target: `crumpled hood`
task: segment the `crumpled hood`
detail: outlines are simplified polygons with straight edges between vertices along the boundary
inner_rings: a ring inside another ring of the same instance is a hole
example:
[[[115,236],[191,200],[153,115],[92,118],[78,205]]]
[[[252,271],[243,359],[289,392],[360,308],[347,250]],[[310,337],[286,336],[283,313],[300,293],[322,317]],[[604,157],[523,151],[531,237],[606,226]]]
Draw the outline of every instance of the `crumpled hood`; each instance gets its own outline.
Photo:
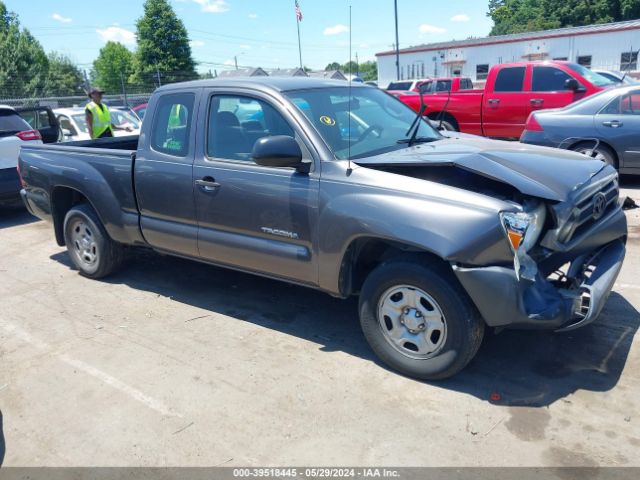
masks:
[[[354,160],[356,164],[363,166],[425,167],[454,166],[476,173],[512,186],[524,194],[555,201],[565,201],[573,190],[584,184],[605,167],[604,163],[598,160],[590,159],[581,154],[553,148],[532,146],[519,143],[485,139],[478,137],[463,136],[456,138],[446,138],[436,142],[419,144],[413,147],[377,156]]]

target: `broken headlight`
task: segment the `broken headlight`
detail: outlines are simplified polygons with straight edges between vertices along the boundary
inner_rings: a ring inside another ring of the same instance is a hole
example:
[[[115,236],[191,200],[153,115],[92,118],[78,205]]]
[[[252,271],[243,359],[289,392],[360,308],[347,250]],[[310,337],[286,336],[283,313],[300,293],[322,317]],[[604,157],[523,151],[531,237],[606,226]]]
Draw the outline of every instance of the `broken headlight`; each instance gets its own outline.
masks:
[[[521,277],[533,281],[537,273],[537,266],[528,253],[535,245],[541,235],[546,219],[546,209],[544,203],[538,203],[534,205],[525,205],[525,211],[521,212],[500,212],[501,222],[511,248],[514,254],[514,269],[519,280]]]

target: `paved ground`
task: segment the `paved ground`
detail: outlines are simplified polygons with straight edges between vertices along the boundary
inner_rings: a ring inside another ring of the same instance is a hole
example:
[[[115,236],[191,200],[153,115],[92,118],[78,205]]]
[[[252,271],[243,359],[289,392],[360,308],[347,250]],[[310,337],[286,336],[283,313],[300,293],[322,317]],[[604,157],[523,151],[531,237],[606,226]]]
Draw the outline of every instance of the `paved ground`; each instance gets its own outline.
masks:
[[[640,466],[640,413],[640,347],[637,332],[640,321],[640,209],[628,213],[633,226],[627,262],[600,322],[574,333],[509,332],[488,336],[474,362],[454,380],[433,384],[406,379],[377,364],[359,331],[354,301],[343,302],[310,290],[149,253],[138,255],[125,271],[104,282],[86,280],[72,270],[64,250],[55,245],[50,227],[20,212],[0,212],[0,462],[6,466],[261,465],[439,465],[454,466],[499,465]],[[625,192],[640,201],[640,182],[625,179]],[[493,392],[501,395],[498,401],[489,401]]]

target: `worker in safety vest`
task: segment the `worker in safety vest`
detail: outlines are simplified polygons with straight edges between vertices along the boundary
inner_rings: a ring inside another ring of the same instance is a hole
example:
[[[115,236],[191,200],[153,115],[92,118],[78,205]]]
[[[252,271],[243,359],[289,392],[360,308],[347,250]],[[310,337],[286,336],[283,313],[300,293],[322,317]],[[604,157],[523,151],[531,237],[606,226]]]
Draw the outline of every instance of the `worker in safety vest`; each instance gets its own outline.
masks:
[[[113,137],[113,130],[121,130],[132,131],[132,127],[120,127],[113,124],[111,119],[111,115],[107,105],[102,103],[103,90],[94,87],[89,93],[89,97],[92,101],[87,104],[85,111],[85,116],[89,134],[92,139],[104,138],[109,137]]]

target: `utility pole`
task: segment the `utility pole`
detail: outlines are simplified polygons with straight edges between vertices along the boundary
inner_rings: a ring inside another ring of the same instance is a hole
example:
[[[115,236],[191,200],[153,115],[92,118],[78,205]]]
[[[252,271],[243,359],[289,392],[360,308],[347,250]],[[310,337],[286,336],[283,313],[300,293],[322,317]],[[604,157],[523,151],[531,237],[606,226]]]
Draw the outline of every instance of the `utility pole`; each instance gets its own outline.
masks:
[[[234,57],[235,69],[238,70],[238,66],[237,55],[234,55]]]
[[[394,0],[395,22],[395,42],[396,58],[396,62],[397,80],[400,80],[400,74],[399,51],[399,42],[398,19],[398,15],[397,0]]]
[[[356,61],[356,76],[360,77],[359,76],[359,60],[357,51],[355,55]]]
[[[160,87],[162,86],[161,82],[161,78],[158,66],[156,63],[156,72],[158,84],[158,87]]]

